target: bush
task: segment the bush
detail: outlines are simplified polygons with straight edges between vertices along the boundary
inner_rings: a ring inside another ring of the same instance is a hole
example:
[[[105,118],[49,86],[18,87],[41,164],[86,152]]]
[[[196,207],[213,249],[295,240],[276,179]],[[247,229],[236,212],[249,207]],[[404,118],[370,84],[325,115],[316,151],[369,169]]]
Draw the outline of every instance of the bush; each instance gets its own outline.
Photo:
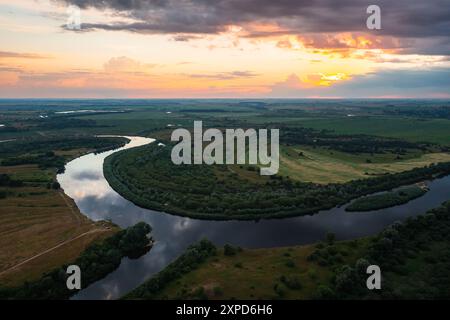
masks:
[[[334,233],[328,232],[330,233],[327,233],[326,237],[326,241],[329,245],[333,245],[335,240],[335,238],[336,238]]]
[[[224,255],[227,256],[232,256],[236,255],[236,254],[238,250],[234,247],[228,244],[225,244],[224,249]]]
[[[56,190],[60,189],[60,185],[59,182],[55,181],[54,181],[51,186],[52,189]]]
[[[345,265],[339,269],[336,275],[335,283],[336,281],[336,290],[339,292],[349,292],[353,290],[357,283],[358,278],[356,273],[354,269],[347,265]]]
[[[273,288],[276,293],[280,298],[284,297],[285,293],[284,291],[278,283],[275,283],[274,287]]]
[[[0,186],[9,187],[19,187],[23,186],[23,182],[19,180],[14,180],[7,174],[0,174]]]
[[[294,261],[290,259],[286,261],[285,264],[286,266],[290,268],[294,268],[296,266]]]
[[[221,287],[217,286],[215,287],[214,287],[213,291],[215,296],[222,296],[223,294],[223,289]]]
[[[318,278],[317,271],[313,269],[309,269],[311,270],[308,270],[308,277],[313,280],[316,280]]]
[[[329,287],[324,285],[320,285],[314,294],[314,299],[323,300],[328,300],[335,299],[335,294],[333,290]]]
[[[298,277],[294,276],[282,276],[281,275],[280,280],[287,288],[294,290],[300,290],[302,287],[301,283]]]

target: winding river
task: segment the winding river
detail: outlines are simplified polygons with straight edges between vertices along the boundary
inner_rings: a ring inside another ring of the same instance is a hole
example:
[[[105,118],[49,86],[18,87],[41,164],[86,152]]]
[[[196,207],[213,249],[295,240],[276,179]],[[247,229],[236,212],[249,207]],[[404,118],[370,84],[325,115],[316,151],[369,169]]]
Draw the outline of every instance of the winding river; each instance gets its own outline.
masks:
[[[57,177],[66,194],[73,198],[81,212],[93,220],[109,220],[124,228],[144,220],[153,227],[152,234],[156,242],[153,248],[145,255],[135,260],[124,258],[119,267],[105,278],[80,291],[73,299],[116,299],[128,292],[162,269],[177,257],[191,244],[206,237],[218,245],[228,243],[249,248],[284,246],[312,243],[323,239],[328,231],[336,234],[337,239],[351,239],[374,234],[395,221],[420,214],[439,205],[450,198],[450,176],[427,182],[430,191],[423,196],[406,204],[391,208],[368,212],[346,212],[343,207],[322,211],[314,215],[275,220],[247,221],[207,221],[181,217],[141,208],[126,200],[111,188],[103,175],[103,162],[106,157],[114,152],[151,143],[154,139],[139,137],[127,137],[131,141],[122,148],[98,154],[87,154],[67,163],[65,172]]]

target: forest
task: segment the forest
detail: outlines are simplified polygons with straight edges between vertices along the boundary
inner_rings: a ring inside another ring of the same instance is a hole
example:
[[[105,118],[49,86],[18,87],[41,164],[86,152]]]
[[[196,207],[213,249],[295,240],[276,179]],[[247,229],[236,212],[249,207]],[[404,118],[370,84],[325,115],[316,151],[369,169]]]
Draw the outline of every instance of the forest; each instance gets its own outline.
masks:
[[[359,258],[354,265],[344,265],[337,268],[330,287],[321,289],[323,295],[318,295],[317,298],[334,299],[450,299],[450,202],[446,202],[441,206],[415,218],[410,218],[403,222],[395,223],[384,230],[372,239],[365,255]],[[367,290],[364,281],[367,277],[366,268],[371,263],[380,266],[383,275],[382,284],[382,290]]]

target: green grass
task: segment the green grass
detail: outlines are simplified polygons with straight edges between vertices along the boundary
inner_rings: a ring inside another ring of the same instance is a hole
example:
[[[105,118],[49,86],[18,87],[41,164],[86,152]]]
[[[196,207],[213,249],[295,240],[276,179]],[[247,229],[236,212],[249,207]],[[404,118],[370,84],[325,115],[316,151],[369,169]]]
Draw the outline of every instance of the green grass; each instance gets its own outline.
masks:
[[[398,138],[414,142],[431,142],[446,145],[450,145],[450,120],[442,119],[421,119],[394,117],[362,117],[339,117],[315,119],[316,118],[303,119],[299,122],[302,126],[321,130],[331,130],[341,134],[364,134]]]
[[[308,256],[316,249],[316,245],[299,246],[259,249],[245,249],[232,256],[225,255],[223,249],[218,250],[218,254],[209,258],[192,271],[185,274],[181,278],[170,283],[153,298],[158,299],[193,299],[198,298],[199,291],[210,299],[312,299],[318,286],[322,284],[329,284],[333,275],[332,266],[321,266],[316,262],[308,260]],[[369,241],[367,238],[359,240],[338,242],[333,246],[342,257],[342,263],[352,264],[364,251]],[[280,279],[284,278],[289,279],[297,279],[302,288],[290,288]],[[278,290],[273,290],[276,284]],[[282,291],[282,297],[278,293]]]
[[[342,183],[357,179],[369,178],[379,175],[396,173],[413,169],[414,168],[427,166],[433,163],[450,161],[450,154],[441,152],[437,153],[431,153],[409,152],[398,159],[397,154],[391,153],[376,154],[372,155],[368,154],[353,154],[321,148],[315,148],[304,146],[282,146],[280,153],[280,169],[279,174],[298,181],[319,183],[323,184],[332,183]]]

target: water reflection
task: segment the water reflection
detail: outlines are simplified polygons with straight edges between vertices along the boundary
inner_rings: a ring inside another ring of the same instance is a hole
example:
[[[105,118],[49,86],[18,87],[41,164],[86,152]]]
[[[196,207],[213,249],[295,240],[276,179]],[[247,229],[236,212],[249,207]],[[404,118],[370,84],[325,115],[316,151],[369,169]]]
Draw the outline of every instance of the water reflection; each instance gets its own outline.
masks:
[[[93,220],[110,220],[122,227],[127,227],[141,221],[149,223],[153,228],[153,235],[156,240],[155,246],[147,254],[136,260],[124,258],[119,268],[102,280],[95,283],[80,292],[74,299],[116,299],[140,284],[151,275],[159,271],[183,252],[188,245],[202,238],[208,238],[219,246],[228,243],[250,248],[282,246],[311,243],[323,239],[327,232],[335,232],[337,239],[351,239],[376,233],[392,222],[422,213],[448,199],[450,183],[450,176],[427,183],[431,189],[427,194],[406,204],[392,208],[362,213],[355,212],[351,213],[346,212],[344,207],[323,211],[311,216],[275,220],[247,221],[208,221],[179,217],[138,207],[115,192],[104,179],[102,167],[104,159],[114,151],[109,151],[97,155],[91,154],[80,157],[68,163],[64,174],[58,175],[58,180],[67,194],[74,199],[81,211]],[[131,142],[119,150],[143,145],[154,141],[153,139],[138,137],[128,137]]]

